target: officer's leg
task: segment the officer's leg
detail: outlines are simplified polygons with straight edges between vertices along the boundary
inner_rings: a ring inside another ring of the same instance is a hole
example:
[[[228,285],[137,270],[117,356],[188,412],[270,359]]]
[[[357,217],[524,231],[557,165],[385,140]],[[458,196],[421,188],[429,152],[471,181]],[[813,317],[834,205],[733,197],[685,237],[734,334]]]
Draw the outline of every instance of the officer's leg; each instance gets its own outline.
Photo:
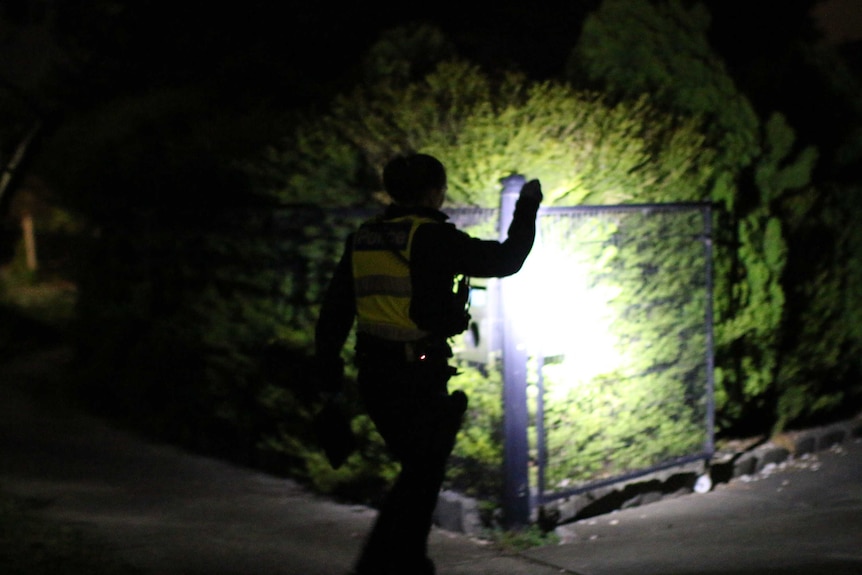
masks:
[[[410,459],[404,461],[403,472],[406,481],[413,489],[415,503],[409,521],[409,528],[405,533],[405,547],[413,557],[427,555],[427,542],[432,523],[433,514],[445,475],[446,465],[453,448],[466,406],[466,397],[461,391],[451,395],[446,394],[437,397],[434,408],[428,411],[427,435],[422,440]]]
[[[401,463],[402,471],[384,502],[358,565],[358,572],[385,572],[389,564],[395,569],[408,568],[418,574],[433,573],[433,564],[426,556],[427,540],[434,509],[445,472],[446,461],[451,452],[466,404],[466,396],[446,393],[448,371],[430,369],[426,366],[410,366],[396,385],[402,386],[387,393],[376,385],[386,376],[381,374],[373,381],[360,377],[370,414],[390,450]],[[371,376],[374,370],[367,370],[365,376]]]
[[[367,361],[360,366],[358,377],[359,388],[368,413],[393,456],[401,462],[411,443],[407,439],[412,427],[406,413],[416,408],[404,393],[404,382],[409,380],[402,365],[394,365],[387,361]],[[403,465],[402,471],[392,488],[387,494],[380,507],[377,518],[366,541],[356,566],[356,573],[363,575],[383,574],[393,570],[389,566],[393,564],[400,549],[397,540],[401,526],[400,512],[409,501],[409,490],[403,487]]]

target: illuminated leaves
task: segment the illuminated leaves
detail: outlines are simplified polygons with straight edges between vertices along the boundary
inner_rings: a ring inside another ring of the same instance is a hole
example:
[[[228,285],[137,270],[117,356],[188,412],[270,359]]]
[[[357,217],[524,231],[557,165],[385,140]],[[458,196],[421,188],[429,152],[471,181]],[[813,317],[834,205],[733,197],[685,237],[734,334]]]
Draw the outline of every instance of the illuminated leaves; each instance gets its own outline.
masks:
[[[523,76],[507,73],[494,78],[468,62],[443,61],[427,75],[409,82],[384,80],[371,85],[363,85],[335,99],[327,116],[304,123],[274,158],[283,160],[289,188],[278,194],[292,200],[303,197],[354,202],[362,199],[344,188],[350,185],[367,199],[380,195],[379,181],[375,176],[395,153],[413,150],[437,155],[448,168],[450,202],[455,205],[497,207],[501,179],[515,173],[542,179],[546,205],[608,204],[637,201],[693,199],[703,193],[714,154],[706,145],[697,120],[675,118],[656,109],[647,97],[613,103],[595,93],[580,91],[558,82],[529,83]]]

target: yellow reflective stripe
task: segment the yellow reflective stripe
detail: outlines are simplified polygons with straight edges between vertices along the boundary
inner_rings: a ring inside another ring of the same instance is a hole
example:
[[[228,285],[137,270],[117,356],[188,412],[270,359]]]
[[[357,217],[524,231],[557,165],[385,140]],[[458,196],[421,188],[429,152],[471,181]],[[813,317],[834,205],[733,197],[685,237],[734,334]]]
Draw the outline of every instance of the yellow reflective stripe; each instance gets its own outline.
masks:
[[[367,334],[393,341],[401,341],[403,342],[419,340],[429,335],[429,332],[415,328],[403,327],[398,325],[367,322],[359,322],[356,329],[361,333]]]
[[[402,297],[409,298],[412,294],[412,290],[411,281],[409,276],[398,277],[389,275],[376,274],[359,277],[355,279],[355,291],[357,297],[374,296],[383,296]]]
[[[409,310],[412,297],[412,285],[408,260],[414,233],[420,224],[435,221],[430,219],[409,216],[390,220],[373,220],[360,229],[354,239],[353,262],[354,288],[356,297],[358,322],[358,331],[393,341],[413,341],[427,336],[428,332],[418,328],[410,317]]]
[[[357,313],[359,322],[365,325],[377,324],[394,325],[412,329],[418,329],[412,322],[408,324],[401,322],[400,318],[409,316],[410,298],[383,296],[365,296],[357,299]]]

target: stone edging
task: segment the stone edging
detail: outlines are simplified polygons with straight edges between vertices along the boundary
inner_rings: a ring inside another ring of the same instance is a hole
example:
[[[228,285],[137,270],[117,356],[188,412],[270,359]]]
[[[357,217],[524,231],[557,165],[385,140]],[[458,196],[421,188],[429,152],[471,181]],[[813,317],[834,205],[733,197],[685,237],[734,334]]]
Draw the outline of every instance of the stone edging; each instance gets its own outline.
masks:
[[[792,459],[816,453],[851,440],[862,438],[862,416],[853,419],[803,431],[781,433],[769,440],[738,442],[716,452],[708,466],[708,473],[704,473],[704,466],[702,462],[649,474],[635,479],[554,501],[531,518],[546,530],[551,530],[560,524],[693,493],[709,491],[714,485],[752,476]],[[483,529],[476,500],[445,490],[440,495],[435,513],[435,524],[446,530],[477,536],[482,534]]]
[[[862,437],[862,419],[854,419],[804,431],[783,433],[762,444],[751,449],[732,456],[724,465],[730,464],[730,480],[761,472],[771,464],[780,464],[792,457],[797,457],[822,451],[846,441]],[[713,467],[718,467],[723,463],[714,460]]]

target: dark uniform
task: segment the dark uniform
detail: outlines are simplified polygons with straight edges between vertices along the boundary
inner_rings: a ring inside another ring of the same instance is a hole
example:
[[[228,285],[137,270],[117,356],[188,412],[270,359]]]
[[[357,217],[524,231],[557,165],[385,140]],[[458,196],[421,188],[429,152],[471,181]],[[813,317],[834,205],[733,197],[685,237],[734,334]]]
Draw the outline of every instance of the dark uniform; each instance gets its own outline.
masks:
[[[401,463],[401,473],[384,503],[356,567],[359,574],[398,573],[433,574],[434,565],[427,556],[427,540],[447,460],[453,447],[468,400],[462,392],[449,393],[447,384],[454,371],[447,361],[452,354],[447,339],[466,329],[465,309],[455,287],[455,277],[505,277],[520,270],[533,245],[539,200],[520,197],[505,242],[478,240],[457,229],[442,212],[429,208],[388,207],[383,216],[365,223],[349,238],[324,300],[316,330],[316,356],[321,365],[341,365],[341,351],[356,319],[357,327],[356,355],[359,392],[370,417],[394,457]]]

